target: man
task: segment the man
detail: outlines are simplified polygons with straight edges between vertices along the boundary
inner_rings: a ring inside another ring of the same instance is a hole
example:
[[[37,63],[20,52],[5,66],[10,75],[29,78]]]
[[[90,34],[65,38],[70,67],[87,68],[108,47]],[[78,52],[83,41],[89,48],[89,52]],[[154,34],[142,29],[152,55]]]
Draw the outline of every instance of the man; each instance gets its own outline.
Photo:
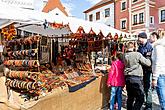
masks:
[[[165,110],[165,68],[164,70],[165,66],[165,56],[164,58],[165,52],[165,37],[162,38],[156,41],[153,45],[152,61],[152,65],[153,77],[153,81],[152,83],[154,87],[155,85],[157,92],[158,96],[161,107],[162,110]]]
[[[141,110],[141,108],[144,102],[144,96],[143,79],[143,74],[142,65],[149,66],[151,65],[151,61],[150,60],[145,58],[142,54],[138,52],[134,52],[134,44],[131,42],[129,42],[127,46],[127,51],[124,55],[125,73],[126,83],[127,97],[128,95],[127,104],[127,110]]]
[[[152,44],[160,38],[160,37],[156,32],[152,32],[150,36],[150,43],[152,43]]]
[[[145,105],[145,110],[152,110],[152,88],[151,84],[152,82],[152,68],[150,67],[143,66],[142,69],[143,67],[143,72],[144,76],[143,77],[144,89],[146,102]],[[152,49],[153,50],[151,43],[150,43],[148,39],[147,41],[147,34],[144,32],[143,32],[139,34],[138,37],[138,45],[139,43],[138,52],[139,52],[145,57],[150,57],[151,60]]]

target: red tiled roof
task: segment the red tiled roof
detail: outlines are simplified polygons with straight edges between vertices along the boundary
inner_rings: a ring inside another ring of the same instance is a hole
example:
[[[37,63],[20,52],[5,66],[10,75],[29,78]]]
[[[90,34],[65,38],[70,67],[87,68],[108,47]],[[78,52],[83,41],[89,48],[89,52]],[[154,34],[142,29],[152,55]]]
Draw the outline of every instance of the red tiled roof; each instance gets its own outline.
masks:
[[[84,13],[87,13],[91,11],[101,7],[107,5],[111,3],[113,3],[114,0],[102,0],[90,8],[84,11]]]
[[[48,2],[45,7],[44,7],[42,11],[48,13],[48,12],[53,10],[53,9],[57,8],[63,12],[67,17],[68,15],[66,11],[65,10],[65,6],[64,8],[60,0],[48,0]]]

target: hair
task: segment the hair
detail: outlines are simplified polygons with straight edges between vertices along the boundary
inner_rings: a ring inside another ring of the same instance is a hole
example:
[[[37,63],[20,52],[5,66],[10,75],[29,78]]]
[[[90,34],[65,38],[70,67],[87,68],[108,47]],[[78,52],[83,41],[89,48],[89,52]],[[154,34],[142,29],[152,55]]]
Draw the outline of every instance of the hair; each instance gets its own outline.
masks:
[[[138,37],[147,39],[147,34],[144,32],[142,32],[138,34]]]
[[[135,47],[133,42],[128,42],[127,47],[127,49],[130,49]]]
[[[159,34],[160,38],[161,38],[165,37],[165,31],[160,31]]]
[[[123,59],[123,53],[121,52],[117,52],[116,57],[118,59],[122,61]]]
[[[111,56],[111,61],[115,61],[116,59],[116,57],[115,56]]]
[[[160,37],[158,33],[156,32],[152,32],[151,34],[152,36],[156,36],[157,39],[161,38]]]

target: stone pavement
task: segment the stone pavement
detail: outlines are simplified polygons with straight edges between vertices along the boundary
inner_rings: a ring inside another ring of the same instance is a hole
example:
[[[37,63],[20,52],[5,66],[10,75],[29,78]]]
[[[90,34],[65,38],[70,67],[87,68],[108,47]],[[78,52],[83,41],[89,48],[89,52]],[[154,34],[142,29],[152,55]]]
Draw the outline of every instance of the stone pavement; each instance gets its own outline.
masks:
[[[153,109],[151,110],[161,110],[159,102],[156,91],[153,91],[153,96],[152,94],[153,102]],[[122,110],[126,110],[126,93],[123,93],[123,97],[122,97],[123,99],[122,103],[123,105]],[[106,107],[101,110],[109,110],[109,107]],[[143,110],[144,106],[144,104],[142,109]]]

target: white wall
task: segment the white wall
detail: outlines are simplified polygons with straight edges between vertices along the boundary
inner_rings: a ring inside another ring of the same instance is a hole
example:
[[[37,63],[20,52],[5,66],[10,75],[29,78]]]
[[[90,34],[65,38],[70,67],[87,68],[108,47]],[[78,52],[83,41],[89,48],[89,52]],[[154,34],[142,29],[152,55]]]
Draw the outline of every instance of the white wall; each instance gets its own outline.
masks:
[[[52,15],[55,14],[53,15],[58,15],[66,17],[66,16],[60,9],[56,8],[55,9],[51,10],[53,11],[47,12]]]
[[[114,27],[114,3],[110,3],[112,4],[109,4],[100,8],[97,9],[85,14],[85,20],[88,20],[89,22],[89,15],[93,14],[93,22],[99,22],[107,24],[105,25],[109,25],[113,27]],[[110,8],[110,16],[109,17],[105,17],[105,9],[108,9],[106,8]],[[96,20],[96,13],[99,12],[100,12],[100,20]]]

